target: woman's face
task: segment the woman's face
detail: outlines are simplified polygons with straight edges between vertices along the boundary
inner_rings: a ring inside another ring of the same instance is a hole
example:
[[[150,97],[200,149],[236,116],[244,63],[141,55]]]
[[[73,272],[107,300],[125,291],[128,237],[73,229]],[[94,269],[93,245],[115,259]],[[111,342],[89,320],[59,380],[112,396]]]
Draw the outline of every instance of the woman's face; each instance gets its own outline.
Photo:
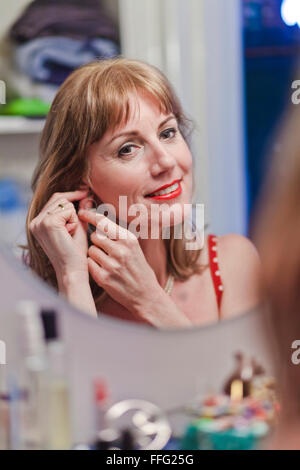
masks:
[[[135,98],[130,99],[130,105],[131,115],[126,125],[121,125],[112,132],[108,130],[100,140],[90,146],[88,153],[90,168],[90,182],[93,191],[103,203],[110,203],[115,207],[117,219],[122,220],[122,213],[119,207],[119,196],[127,196],[127,218],[128,223],[137,216],[128,213],[131,204],[142,204],[147,211],[147,220],[151,220],[151,205],[159,205],[162,211],[175,212],[169,224],[182,222],[184,218],[183,205],[191,203],[192,191],[192,156],[186,143],[178,128],[177,121],[173,114],[162,114],[155,100],[150,94],[141,91],[138,96],[139,111],[135,112]],[[157,194],[158,189],[166,185],[172,185],[169,194]],[[168,206],[175,206],[170,211]]]

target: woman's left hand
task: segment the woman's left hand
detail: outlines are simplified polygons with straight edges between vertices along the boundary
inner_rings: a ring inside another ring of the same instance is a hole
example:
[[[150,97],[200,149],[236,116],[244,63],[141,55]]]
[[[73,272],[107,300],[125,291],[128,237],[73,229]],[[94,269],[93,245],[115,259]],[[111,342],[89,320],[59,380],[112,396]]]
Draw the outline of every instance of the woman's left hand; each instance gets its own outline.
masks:
[[[81,220],[96,226],[96,231],[92,233],[91,238],[93,245],[88,248],[88,263],[89,271],[96,283],[100,286],[116,301],[133,313],[136,313],[136,305],[151,300],[155,294],[155,290],[159,292],[161,288],[157,280],[155,273],[148,263],[141,248],[137,238],[133,233],[112,221],[107,217],[101,214],[87,210],[79,210],[78,215]]]

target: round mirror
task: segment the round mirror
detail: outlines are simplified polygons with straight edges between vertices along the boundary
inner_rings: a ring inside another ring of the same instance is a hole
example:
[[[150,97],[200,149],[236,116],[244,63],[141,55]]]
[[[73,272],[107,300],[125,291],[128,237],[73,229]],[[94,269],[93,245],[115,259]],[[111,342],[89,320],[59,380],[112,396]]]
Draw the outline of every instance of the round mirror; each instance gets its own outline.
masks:
[[[238,48],[233,50],[230,38],[233,30],[239,44],[240,25],[233,10],[228,12],[228,31],[213,35],[206,26],[198,39],[206,47],[213,41],[215,45],[214,61],[208,57],[199,64],[193,53],[185,63],[183,80],[179,69],[173,70],[164,62],[130,59],[139,56],[126,49],[124,20],[115,1],[113,7],[107,7],[116,20],[116,34],[110,33],[110,53],[101,60],[84,60],[77,51],[78,66],[63,65],[58,78],[56,65],[45,63],[43,71],[48,77],[46,106],[32,107],[20,116],[21,105],[13,99],[19,84],[15,70],[7,71],[3,81],[7,99],[0,123],[5,159],[3,178],[0,182],[0,204],[1,240],[9,244],[22,263],[81,311],[97,319],[105,315],[128,322],[148,325],[157,329],[187,329],[212,324],[242,314],[260,303],[260,266],[256,249],[247,236],[248,219],[246,193],[247,181],[242,118],[242,66]],[[24,45],[18,49],[3,48],[8,62],[15,56],[17,66],[34,81],[41,72]],[[11,22],[8,42],[20,41],[22,31],[33,12],[30,5],[15,24]],[[181,34],[178,41],[179,50],[190,49],[191,35]],[[214,6],[198,6],[199,18],[212,17]],[[227,95],[222,92],[222,81],[230,84]],[[151,50],[150,40],[145,37],[144,51]],[[124,32],[124,38],[117,39],[118,25]],[[196,12],[189,6],[185,6],[188,17]],[[164,51],[168,42],[161,41],[160,50]],[[50,47],[58,48],[54,41]]]

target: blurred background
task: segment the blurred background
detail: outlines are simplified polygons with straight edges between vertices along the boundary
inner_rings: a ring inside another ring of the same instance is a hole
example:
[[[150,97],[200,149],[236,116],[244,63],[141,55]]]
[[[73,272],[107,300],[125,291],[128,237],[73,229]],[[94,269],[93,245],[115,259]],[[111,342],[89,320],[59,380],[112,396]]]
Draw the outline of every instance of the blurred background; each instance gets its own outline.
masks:
[[[0,107],[0,240],[10,245],[19,254],[14,244],[24,242],[24,224],[28,203],[31,197],[30,180],[38,158],[38,144],[45,117],[58,87],[75,68],[89,61],[120,55],[144,60],[160,68],[167,76],[177,91],[187,115],[193,119],[196,125],[192,143],[197,189],[196,202],[205,203],[205,218],[211,232],[219,234],[235,232],[251,236],[251,225],[256,201],[269,167],[268,156],[271,150],[280,148],[280,143],[274,137],[293,93],[292,82],[298,78],[296,68],[300,45],[300,0],[105,0],[34,0],[12,0],[8,3],[1,0],[0,35],[0,73],[2,97]]]

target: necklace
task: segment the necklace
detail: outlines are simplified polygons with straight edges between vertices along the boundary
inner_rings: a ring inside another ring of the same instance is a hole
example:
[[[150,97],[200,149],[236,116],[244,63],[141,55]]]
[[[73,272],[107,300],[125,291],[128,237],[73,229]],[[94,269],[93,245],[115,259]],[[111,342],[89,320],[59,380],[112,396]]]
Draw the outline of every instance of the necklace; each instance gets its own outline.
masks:
[[[170,295],[174,284],[174,276],[171,274],[169,274],[166,284],[164,289],[167,294]]]

